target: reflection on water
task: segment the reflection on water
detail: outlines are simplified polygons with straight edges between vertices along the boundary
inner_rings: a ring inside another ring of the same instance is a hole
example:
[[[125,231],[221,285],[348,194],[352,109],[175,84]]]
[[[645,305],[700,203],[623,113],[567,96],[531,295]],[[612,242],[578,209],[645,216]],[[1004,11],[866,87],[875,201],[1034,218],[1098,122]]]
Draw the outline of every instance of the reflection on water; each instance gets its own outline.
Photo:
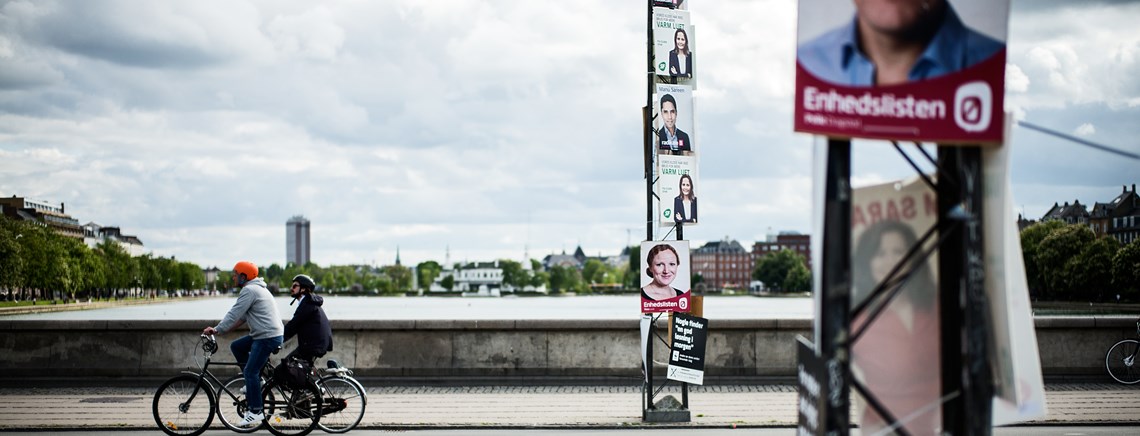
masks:
[[[487,298],[401,297],[351,297],[325,296],[324,308],[331,320],[413,320],[570,319],[586,320],[611,319],[635,319],[640,316],[638,294],[624,296],[524,297]],[[188,301],[178,301],[100,309],[34,314],[1,316],[6,320],[219,320],[234,302],[235,297],[220,297]],[[742,296],[732,297],[707,296],[704,305],[704,317],[711,319],[810,319],[812,315],[812,300],[808,298],[763,298]],[[289,318],[296,306],[289,306],[289,297],[278,297],[277,302],[282,316]]]

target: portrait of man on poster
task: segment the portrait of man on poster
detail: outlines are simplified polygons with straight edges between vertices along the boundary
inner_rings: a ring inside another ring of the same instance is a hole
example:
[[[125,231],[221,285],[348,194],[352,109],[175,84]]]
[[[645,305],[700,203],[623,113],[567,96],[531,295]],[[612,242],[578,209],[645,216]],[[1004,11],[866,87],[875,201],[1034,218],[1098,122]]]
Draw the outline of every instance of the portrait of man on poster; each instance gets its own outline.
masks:
[[[967,26],[948,0],[854,0],[855,14],[846,23],[800,45],[797,51],[797,61],[802,67],[820,80],[840,85],[869,87],[893,85],[943,76],[969,67],[989,58],[1004,48],[1004,43]]]
[[[663,125],[658,131],[658,147],[659,153],[665,152],[676,155],[685,155],[690,154],[693,150],[691,141],[687,133],[677,128],[678,108],[677,102],[673,95],[669,94],[663,94],[660,99],[660,116],[662,117]]]

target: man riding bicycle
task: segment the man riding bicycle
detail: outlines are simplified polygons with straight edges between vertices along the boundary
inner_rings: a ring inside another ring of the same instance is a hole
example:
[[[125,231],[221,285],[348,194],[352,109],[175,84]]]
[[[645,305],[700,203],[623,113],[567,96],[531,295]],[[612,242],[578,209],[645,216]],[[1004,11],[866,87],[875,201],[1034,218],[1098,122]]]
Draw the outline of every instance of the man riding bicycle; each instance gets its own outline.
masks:
[[[231,350],[239,364],[242,365],[247,393],[261,393],[260,370],[267,362],[271,353],[281,346],[285,332],[275,301],[264,280],[258,277],[258,267],[250,261],[239,261],[233,268],[233,280],[236,285],[242,287],[237,300],[217,326],[205,328],[202,333],[206,335],[221,335],[245,323],[249,326],[250,334],[236,340],[231,345]],[[249,408],[241,422],[236,424],[240,427],[248,427],[258,424],[264,420],[262,396],[257,394],[247,395]]]
[[[315,282],[308,276],[303,273],[294,277],[290,292],[295,302],[300,302],[292,318],[284,327],[284,341],[288,341],[292,336],[297,336],[298,342],[297,348],[286,357],[285,362],[292,358],[304,360],[311,364],[317,358],[323,356],[333,349],[332,332],[329,321],[322,307],[324,298],[315,294]]]

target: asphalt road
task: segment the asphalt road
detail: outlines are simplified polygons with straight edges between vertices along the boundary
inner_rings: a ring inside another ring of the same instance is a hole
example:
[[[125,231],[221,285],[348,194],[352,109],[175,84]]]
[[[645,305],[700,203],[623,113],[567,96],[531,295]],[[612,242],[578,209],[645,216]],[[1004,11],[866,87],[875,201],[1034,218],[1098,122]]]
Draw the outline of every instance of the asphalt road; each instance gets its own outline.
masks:
[[[499,435],[576,436],[630,436],[644,434],[651,431],[654,436],[675,436],[699,434],[701,436],[790,436],[795,435],[795,428],[746,428],[730,429],[645,427],[633,429],[569,429],[549,430],[527,429],[483,429],[477,430],[465,429],[413,430],[354,430],[347,434],[358,436],[377,436],[397,434],[411,436],[495,436]],[[1140,426],[1025,426],[994,429],[994,435],[1001,436],[1111,436],[1140,434]],[[52,431],[52,434],[72,436],[96,436],[162,434],[154,430],[125,431],[121,430],[102,430],[100,431]],[[204,436],[230,436],[237,434],[226,430],[213,430],[203,433]],[[44,431],[30,432],[2,432],[6,435],[44,436]],[[853,429],[852,436],[861,436],[857,429]],[[252,434],[259,435],[270,434],[264,430]],[[311,435],[321,435],[326,433],[315,432]]]

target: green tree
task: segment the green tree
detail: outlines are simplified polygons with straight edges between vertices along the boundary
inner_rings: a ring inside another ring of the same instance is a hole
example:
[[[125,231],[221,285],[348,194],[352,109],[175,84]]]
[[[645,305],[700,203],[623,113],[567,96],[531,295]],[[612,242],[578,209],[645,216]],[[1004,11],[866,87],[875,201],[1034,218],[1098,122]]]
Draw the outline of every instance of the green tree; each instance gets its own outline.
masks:
[[[1075,284],[1071,292],[1083,294],[1081,295],[1073,294],[1074,299],[1097,301],[1106,301],[1108,296],[1113,294],[1112,262],[1120,247],[1119,242],[1109,237],[1099,237],[1084,247],[1077,256],[1066,263],[1066,272]]]
[[[807,292],[811,291],[812,283],[812,276],[810,270],[802,263],[798,263],[789,270],[784,282],[784,287],[787,292]]]
[[[1041,296],[1052,299],[1063,299],[1075,297],[1080,285],[1073,273],[1076,268],[1073,264],[1082,250],[1096,238],[1094,233],[1085,225],[1073,224],[1059,228],[1051,232],[1038,243],[1035,261],[1040,270],[1044,286],[1044,291]]]
[[[104,240],[96,245],[96,251],[102,259],[105,266],[106,276],[106,292],[103,297],[109,299],[118,295],[120,290],[126,289],[140,279],[138,275],[139,271],[138,262],[135,262],[121,245],[111,240]],[[157,275],[155,284],[157,289]]]
[[[42,300],[50,300],[54,298],[53,292],[67,288],[69,284],[69,268],[65,259],[66,251],[62,242],[54,232],[40,226],[29,226],[28,231],[22,239],[26,239],[25,247],[31,245],[34,249],[24,251],[27,255],[28,286],[32,289],[35,298]]]
[[[454,288],[455,280],[453,275],[448,275],[441,280],[441,286],[450,292]]]
[[[804,260],[802,256],[795,252],[789,249],[784,249],[771,254],[757,260],[751,276],[756,280],[762,281],[768,289],[776,291],[788,291],[785,281],[788,277],[789,272],[798,265],[803,266]]]
[[[1023,259],[1026,271],[1026,276],[1029,289],[1033,295],[1040,296],[1044,290],[1044,280],[1041,267],[1037,263],[1036,257],[1039,250],[1040,243],[1052,232],[1065,226],[1064,222],[1058,221],[1046,221],[1033,224],[1021,231],[1020,236]]]
[[[0,216],[0,288],[6,289],[10,293],[23,288],[26,276],[25,269],[26,261],[20,241],[23,237],[24,229],[23,223]]]
[[[411,281],[411,270],[408,268],[401,265],[391,265],[383,268],[384,273],[392,281],[392,290],[389,292],[399,292],[410,289]]]
[[[523,288],[529,282],[530,278],[529,273],[525,270],[520,262],[507,259],[499,259],[499,265],[503,272],[503,284],[519,289]]]
[[[1112,268],[1114,284],[1123,298],[1134,301],[1140,298],[1140,240],[1136,240],[1121,248],[1112,259]]]
[[[604,283],[607,267],[603,262],[597,259],[588,259],[583,267],[581,273],[582,279],[586,285]]]
[[[205,285],[205,277],[201,268],[196,264],[188,262],[181,262],[178,267],[180,271],[181,288],[189,290],[194,290],[194,291],[203,289]]]
[[[234,291],[233,275],[231,270],[220,270],[215,283],[219,293],[223,294]]]
[[[423,290],[428,290],[435,279],[442,271],[442,267],[437,261],[425,261],[418,264],[417,263],[416,270],[419,288]]]
[[[285,269],[277,263],[272,263],[270,266],[261,270],[265,275],[266,284],[274,285],[282,289],[288,289],[292,284],[291,279],[296,275],[285,277]],[[290,282],[286,282],[287,279]]]
[[[640,245],[634,245],[629,247],[629,259],[627,264],[628,266],[622,281],[623,285],[626,289],[639,289],[641,286],[640,282],[641,276],[641,272],[644,268],[640,254]]]
[[[550,269],[550,285],[551,291],[560,293],[578,291],[582,290],[584,287],[580,273],[576,268],[556,265]]]
[[[89,296],[96,292],[105,280],[105,272],[103,264],[95,252],[79,241],[72,239],[69,248],[70,264],[74,266],[73,270],[78,273],[75,279],[74,289],[71,293],[71,296],[74,300],[76,292]]]

